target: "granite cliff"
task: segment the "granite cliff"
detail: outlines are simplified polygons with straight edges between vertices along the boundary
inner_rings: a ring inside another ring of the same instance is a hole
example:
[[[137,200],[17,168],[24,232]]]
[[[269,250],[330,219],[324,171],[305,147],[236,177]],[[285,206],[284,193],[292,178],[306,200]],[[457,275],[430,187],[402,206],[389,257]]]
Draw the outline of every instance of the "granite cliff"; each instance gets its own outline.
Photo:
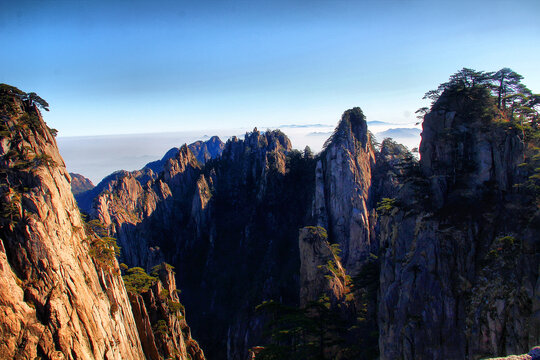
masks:
[[[1,141],[1,172],[2,222],[0,231],[2,272],[1,301],[0,353],[2,358],[26,359],[39,357],[51,359],[140,359],[144,357],[129,302],[116,261],[112,261],[108,266],[100,266],[90,255],[92,237],[86,231],[70,188],[70,177],[59,154],[54,137],[43,121],[35,103],[22,99],[17,89],[4,86],[1,93],[2,101],[1,117],[3,134]]]
[[[54,129],[49,129],[43,121],[38,106],[46,109],[44,101],[33,93],[27,94],[15,88],[2,84],[0,88],[0,175],[1,216],[0,221],[0,339],[0,359],[136,359],[153,358],[145,345],[164,343],[162,339],[148,341],[158,329],[146,329],[136,326],[141,322],[151,322],[155,317],[151,311],[153,303],[136,307],[137,297],[127,293],[115,255],[117,248],[113,238],[106,236],[103,225],[93,221],[85,222],[80,213],[72,193],[69,175],[56,145]],[[204,356],[191,336],[183,314],[173,305],[178,303],[174,280],[170,273],[159,272],[160,280],[155,280],[154,289],[166,288],[171,295],[163,308],[179,319],[168,323],[167,335],[174,339],[160,354],[167,354],[179,359],[203,359]],[[132,305],[138,316],[134,317]]]
[[[539,341],[537,333],[538,316],[532,310],[533,299],[537,297],[538,265],[538,235],[539,213],[529,193],[516,185],[525,182],[526,173],[519,168],[525,157],[525,143],[519,128],[495,113],[489,113],[491,97],[485,92],[470,94],[479,89],[469,88],[457,95],[444,92],[424,119],[419,162],[392,203],[388,205],[380,219],[381,265],[379,316],[381,358],[393,357],[446,359],[474,358],[523,352]]]

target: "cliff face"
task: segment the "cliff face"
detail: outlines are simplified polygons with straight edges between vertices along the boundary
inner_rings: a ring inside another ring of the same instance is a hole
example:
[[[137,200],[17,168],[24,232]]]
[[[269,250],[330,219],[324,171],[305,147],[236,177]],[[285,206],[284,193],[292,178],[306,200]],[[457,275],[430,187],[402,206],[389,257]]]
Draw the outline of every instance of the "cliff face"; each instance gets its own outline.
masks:
[[[253,311],[256,305],[271,298],[293,307],[302,307],[326,294],[342,325],[331,337],[347,343],[347,349],[328,348],[323,352],[330,358],[338,353],[341,359],[372,358],[403,358],[463,359],[522,352],[539,341],[538,226],[540,219],[528,193],[515,185],[523,181],[524,143],[516,127],[498,120],[477,98],[459,97],[441,98],[424,120],[419,162],[406,148],[388,139],[375,151],[360,108],[347,110],[319,157],[292,150],[290,142],[280,131],[247,133],[243,140],[234,137],[227,142],[220,157],[206,161],[204,167],[188,146],[166,156],[159,169],[116,173],[96,187],[91,216],[101,220],[123,248],[122,260],[133,266],[149,268],[165,260],[178,268],[177,277],[195,334],[211,359],[244,359],[253,345],[261,345],[265,317]],[[156,285],[146,293],[131,297],[139,329],[155,328],[158,318],[175,331],[161,338],[144,330],[143,345],[146,353],[169,357],[172,346],[189,352],[186,342],[190,341],[178,319],[165,314],[165,302],[176,300],[161,296],[163,285]],[[325,228],[328,239],[311,234],[314,228],[321,235]],[[341,258],[335,254],[339,246]]]
[[[0,310],[0,353],[2,358],[24,359],[40,357],[51,359],[140,359],[144,357],[126,292],[115,260],[104,266],[89,255],[93,242],[82,221],[70,187],[70,177],[59,154],[54,137],[43,121],[35,105],[29,100],[21,100],[17,88],[2,88],[0,118],[3,130],[0,145],[1,190],[0,265],[1,271]]]
[[[330,300],[331,304],[335,304],[345,302],[345,296],[350,290],[346,280],[346,273],[336,252],[328,242],[327,231],[320,227],[306,227],[300,229],[299,238],[300,264],[300,306],[305,307],[309,302],[316,301],[323,295],[327,295]]]
[[[518,131],[507,123],[496,124],[493,117],[481,113],[485,106],[466,96],[448,99],[443,96],[424,120],[422,138],[420,168],[413,172],[396,197],[395,202],[385,209],[380,221],[381,261],[379,316],[381,359],[410,358],[457,359],[522,352],[539,339],[529,339],[535,327],[531,305],[538,276],[537,235],[538,214],[527,205],[527,196],[513,186],[521,180],[518,166],[523,160],[523,146]]]
[[[191,332],[185,318],[185,310],[181,304],[178,295],[174,275],[170,266],[162,263],[157,271],[158,280],[146,291],[141,294],[130,293],[130,299],[145,355],[149,360],[159,360],[165,358],[200,360],[205,360],[204,354],[198,344],[191,336]]]
[[[177,276],[185,304],[190,311],[195,332],[206,352],[215,358],[243,359],[251,345],[256,345],[261,331],[259,316],[254,313],[254,307],[264,299],[281,297],[290,303],[298,303],[298,228],[304,225],[312,197],[313,159],[304,157],[298,152],[290,156],[291,144],[288,138],[279,131],[261,133],[255,129],[242,140],[235,138],[228,141],[220,158],[208,161],[203,170],[189,147],[184,147],[163,165],[163,170],[143,186],[136,174],[125,173],[111,178],[94,200],[91,215],[104,223],[123,249],[121,260],[132,266],[141,266],[148,269],[165,259],[179,270]]]
[[[377,247],[373,229],[374,224],[371,185],[371,174],[375,161],[375,156],[367,126],[364,116],[360,108],[354,108],[345,112],[332,138],[328,140],[326,149],[322,153],[316,169],[316,186],[313,212],[318,224],[329,231],[330,240],[340,245],[344,266],[353,273],[357,273],[363,261],[368,257],[370,252],[376,252]]]

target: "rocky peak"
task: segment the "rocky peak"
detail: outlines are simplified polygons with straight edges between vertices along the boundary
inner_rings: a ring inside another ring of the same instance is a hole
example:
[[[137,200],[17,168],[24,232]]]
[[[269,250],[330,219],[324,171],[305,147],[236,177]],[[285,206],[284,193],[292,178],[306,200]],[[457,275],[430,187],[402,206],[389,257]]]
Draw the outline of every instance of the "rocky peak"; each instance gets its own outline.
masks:
[[[328,139],[327,144],[333,143],[335,145],[342,145],[349,148],[355,146],[355,142],[360,145],[358,146],[367,150],[369,136],[367,128],[367,123],[364,115],[360,107],[355,107],[344,112],[341,119],[332,136]]]
[[[205,141],[197,141],[189,145],[188,146],[197,159],[201,164],[205,164],[209,160],[214,159],[220,156],[222,152],[225,145],[218,136],[212,136],[209,140]]]
[[[208,160],[218,158],[223,151],[225,145],[218,136],[212,136],[209,140],[205,141],[200,140],[188,145],[188,147],[199,162],[200,164],[204,165]],[[145,165],[143,169],[151,169],[156,177],[162,171],[166,162],[170,159],[175,157],[180,152],[180,148],[173,147],[162,157],[162,159],[151,162]]]
[[[424,118],[420,154],[420,163],[423,174],[430,179],[436,205],[441,207],[446,196],[453,190],[466,188],[472,191],[480,190],[489,184],[494,184],[501,191],[508,191],[519,179],[520,172],[518,165],[523,162],[523,142],[517,129],[510,127],[504,120],[494,121],[499,116],[494,112],[492,102],[481,93],[478,98],[469,97],[468,94],[450,96],[443,93],[432,109]]]
[[[191,330],[187,323],[185,310],[179,298],[172,266],[163,263],[154,267],[154,282],[145,291],[129,293],[130,299],[146,358],[153,360],[158,360],[166,358],[173,358],[181,360],[204,360],[205,356],[198,344],[191,336]]]
[[[303,308],[310,302],[318,300],[321,295],[327,295],[334,306],[340,302],[344,302],[345,295],[350,291],[346,274],[336,250],[337,248],[330,245],[327,240],[328,236],[326,230],[320,227],[303,227],[299,233],[300,273],[300,304]]]
[[[373,239],[374,235],[372,230],[373,225],[370,219],[372,215],[371,183],[372,179],[371,170],[375,163],[375,154],[367,128],[367,124],[360,108],[353,108],[345,112],[334,133],[328,141],[317,164],[315,197],[313,207],[313,214],[319,225],[329,230],[329,241],[341,245],[344,266],[355,274],[361,265],[362,259],[366,258],[374,245]]]
[[[71,186],[73,194],[76,195],[94,188],[94,184],[87,178],[82,175],[74,173],[68,173],[71,177]]]
[[[406,177],[412,175],[406,172],[410,168],[417,165],[417,161],[406,147],[397,143],[390,138],[387,138],[382,141],[379,149],[376,153],[376,166],[373,168],[372,177],[373,190],[375,199],[374,203],[378,203],[383,198],[395,198],[404,184]]]
[[[169,186],[173,192],[185,192],[195,181],[200,171],[200,164],[187,145],[184,144],[179,150],[176,155],[165,163],[163,173],[163,179]]]

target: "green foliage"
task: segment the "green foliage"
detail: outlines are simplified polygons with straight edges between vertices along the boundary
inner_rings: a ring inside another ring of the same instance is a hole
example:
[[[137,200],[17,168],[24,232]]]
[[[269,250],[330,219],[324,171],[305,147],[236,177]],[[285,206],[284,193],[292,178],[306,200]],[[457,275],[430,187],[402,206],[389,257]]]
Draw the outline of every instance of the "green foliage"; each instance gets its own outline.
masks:
[[[58,133],[58,130],[54,128],[51,128],[47,127],[52,136],[56,137]]]
[[[328,240],[328,235],[326,230],[324,227],[318,226],[308,226],[304,228],[307,229],[308,229],[311,236],[314,236],[319,237],[326,240],[327,238]]]
[[[532,93],[521,81],[524,77],[508,68],[504,68],[495,72],[485,72],[464,68],[450,77],[449,81],[442,84],[436,89],[427,92],[423,98],[432,100],[431,110],[444,108],[448,102],[462,99],[466,101],[466,105],[471,105],[468,110],[472,115],[492,121],[501,116],[507,120],[537,125],[540,117],[540,95]],[[429,109],[425,107],[418,110],[419,117],[423,117]]]
[[[185,311],[184,305],[179,302],[176,302],[172,300],[169,299],[167,303],[169,310],[170,313],[175,313],[179,311],[181,311],[183,314]]]
[[[159,276],[159,273],[161,270],[172,271],[174,270],[174,266],[164,262],[161,262],[163,263],[154,266],[151,270],[151,275],[156,277]]]
[[[52,158],[52,157],[46,154],[42,153],[43,154],[36,155],[32,160],[35,166],[45,165],[48,166],[54,166],[57,164],[56,163]]]
[[[157,280],[157,278],[149,275],[145,272],[145,270],[139,267],[128,268],[125,275],[122,276],[127,291],[134,294],[140,294],[149,290],[150,286],[152,286]]]
[[[20,211],[20,205],[22,197],[21,194],[10,188],[8,192],[4,194],[4,198],[0,203],[0,219],[2,225],[15,225],[21,220]]]
[[[99,236],[108,236],[108,232],[106,226],[97,219],[94,219],[87,222],[85,222],[85,227],[86,231],[92,234]]]
[[[341,260],[340,256],[339,255],[342,251],[339,244],[335,243],[336,244],[330,244],[330,249],[332,253],[336,259]]]
[[[153,329],[154,334],[158,334],[165,337],[169,334],[169,328],[167,322],[164,320],[159,320],[155,323],[157,324],[154,324]]]
[[[33,92],[28,93],[25,97],[24,95],[22,99],[28,101],[31,105],[35,105],[46,111],[49,111],[49,104],[43,99]]]
[[[108,232],[106,226],[96,219],[87,222],[85,221],[86,217],[81,216],[84,222],[85,229],[88,235],[89,235],[88,240],[90,244],[90,248],[89,253],[97,265],[105,269],[110,269],[115,265],[116,257],[120,255],[121,250],[117,243],[115,238],[108,236]]]
[[[164,300],[170,296],[168,295],[170,295],[168,290],[167,289],[163,289],[160,293],[159,296],[161,300]]]
[[[269,343],[257,354],[257,359],[267,360],[272,359],[317,359],[322,360],[331,358],[336,346],[342,346],[343,352],[346,351],[344,344],[347,333],[347,327],[337,311],[331,307],[330,300],[327,295],[323,295],[317,300],[311,302],[302,308],[290,307],[274,301],[265,301],[256,307],[256,311],[270,317],[265,329],[265,335]]]
[[[116,257],[120,255],[120,248],[117,244],[115,238],[109,237],[95,237],[91,240],[89,254],[93,258],[97,265],[104,268],[110,268],[114,266],[116,259]]]
[[[393,209],[397,207],[397,200],[394,198],[383,198],[377,205],[376,209],[380,214],[384,214],[385,215],[390,214]]]

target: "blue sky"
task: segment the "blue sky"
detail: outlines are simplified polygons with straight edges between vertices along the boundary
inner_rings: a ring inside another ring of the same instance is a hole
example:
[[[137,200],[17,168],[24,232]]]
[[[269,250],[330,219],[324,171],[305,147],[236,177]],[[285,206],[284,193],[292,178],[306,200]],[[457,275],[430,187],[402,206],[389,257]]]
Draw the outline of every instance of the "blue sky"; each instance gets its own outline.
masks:
[[[369,119],[408,124],[415,122],[414,111],[425,104],[420,97],[464,66],[482,70],[496,70],[507,65],[525,77],[524,81],[533,91],[540,92],[540,75],[537,69],[540,56],[540,1],[295,1],[86,1],[82,0],[14,1],[0,0],[0,41],[3,53],[0,57],[0,81],[16,86],[25,91],[35,91],[51,104],[51,112],[45,114],[46,121],[64,136],[161,132],[247,127],[274,127],[282,124],[335,123],[346,108],[361,106]]]

